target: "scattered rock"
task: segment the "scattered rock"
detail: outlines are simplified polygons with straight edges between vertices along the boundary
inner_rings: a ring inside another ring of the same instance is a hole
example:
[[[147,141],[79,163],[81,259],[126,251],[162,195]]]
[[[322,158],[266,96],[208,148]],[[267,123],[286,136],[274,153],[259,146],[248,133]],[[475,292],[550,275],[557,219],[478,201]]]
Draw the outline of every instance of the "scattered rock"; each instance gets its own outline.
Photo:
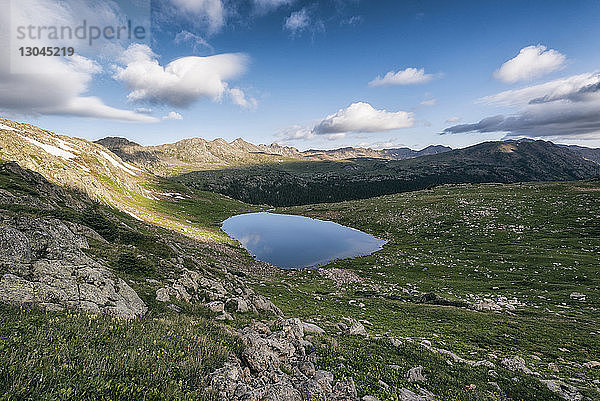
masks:
[[[359,322],[354,319],[348,318],[343,318],[342,322],[338,323],[337,327],[346,335],[354,335],[359,336],[368,337],[368,334],[363,324]]]
[[[340,286],[344,284],[348,284],[358,282],[363,282],[362,278],[355,273],[349,270],[336,268],[329,268],[327,269],[319,269],[318,272],[321,275],[335,282],[336,286]]]
[[[215,313],[220,313],[224,312],[225,308],[225,306],[223,302],[217,301],[212,301],[214,302],[210,302],[205,305],[209,310]]]
[[[426,377],[423,373],[423,366],[419,365],[408,370],[405,376],[409,382],[422,382],[426,381]]]
[[[349,401],[358,401],[354,381],[350,377],[336,382],[330,372],[322,370],[315,371],[316,354],[307,355],[305,346],[304,331],[305,324],[298,319],[280,320],[281,330],[272,332],[264,323],[255,322],[241,330],[240,337],[245,346],[239,361],[234,355],[230,362],[210,375],[210,389],[216,392],[219,400],[236,401],[263,400],[278,401],[296,400]]]
[[[579,401],[583,399],[583,395],[579,392],[577,388],[571,385],[565,383],[559,380],[541,380],[542,383],[546,384],[549,390],[557,394],[561,397],[568,401]]]
[[[554,372],[558,373],[559,371],[559,367],[554,363],[548,363],[548,369]]]
[[[156,300],[160,302],[168,302],[170,301],[169,290],[168,288],[161,288],[156,291]]]
[[[600,362],[596,361],[590,361],[585,363],[582,365],[589,369],[600,368]]]
[[[311,323],[303,322],[302,325],[303,325],[303,329],[305,334],[323,334],[326,332],[322,328],[316,325]]]
[[[397,393],[398,399],[401,401],[435,401],[435,398],[432,397],[428,395],[419,395],[408,389],[404,388],[400,388]]]
[[[502,366],[511,371],[516,371],[531,375],[536,374],[526,366],[524,358],[517,356],[510,358],[506,358],[501,361]]]
[[[577,301],[581,302],[585,302],[586,300],[586,295],[581,293],[576,292],[572,292],[570,295],[570,298]]]

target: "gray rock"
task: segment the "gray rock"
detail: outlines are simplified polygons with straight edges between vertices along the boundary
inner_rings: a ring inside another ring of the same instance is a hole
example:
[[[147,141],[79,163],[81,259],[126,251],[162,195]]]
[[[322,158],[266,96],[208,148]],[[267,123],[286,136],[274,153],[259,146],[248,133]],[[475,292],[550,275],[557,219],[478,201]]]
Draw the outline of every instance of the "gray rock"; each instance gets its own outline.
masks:
[[[67,225],[56,219],[39,219],[24,217],[4,220],[0,215],[0,301],[15,304],[34,303],[51,310],[66,308],[77,308],[94,313],[106,313],[125,318],[135,318],[143,316],[147,312],[147,307],[130,286],[106,268],[86,255],[82,250],[88,246],[86,238],[72,232]]]
[[[349,401],[357,399],[357,394],[355,384],[352,377],[349,377],[345,379],[338,381],[333,388],[333,392],[335,396],[335,399],[342,401]]]
[[[572,292],[570,295],[570,298],[577,301],[581,302],[585,302],[586,300],[586,295],[581,293],[576,292]]]
[[[210,302],[205,305],[208,309],[215,313],[220,313],[224,312],[225,308],[224,306],[225,306],[223,302],[217,301],[212,301],[214,302]]]
[[[307,334],[324,334],[325,330],[315,324],[304,322],[302,324],[304,333]]]
[[[160,302],[169,302],[170,300],[169,289],[167,288],[161,288],[156,291],[156,300]]]
[[[423,373],[423,367],[420,365],[407,370],[406,377],[409,382],[422,382],[426,381],[426,377]]]
[[[261,398],[261,401],[302,401],[302,397],[299,391],[290,385],[286,384],[274,384],[268,388],[265,396]]]
[[[354,319],[348,318],[343,318],[343,322],[338,323],[338,328],[340,328],[344,334],[349,335],[354,335],[359,336],[368,337],[368,334],[363,324],[359,322]]]
[[[410,390],[405,388],[402,388],[398,390],[397,395],[399,400],[402,401],[426,401],[426,398],[415,393]]]
[[[583,395],[579,392],[577,388],[571,385],[565,383],[559,380],[541,380],[548,388],[550,390],[558,395],[568,401],[579,401],[583,399]]]
[[[510,358],[506,358],[501,361],[502,366],[511,371],[516,371],[531,375],[535,373],[529,369],[526,365],[524,359],[518,356]]]

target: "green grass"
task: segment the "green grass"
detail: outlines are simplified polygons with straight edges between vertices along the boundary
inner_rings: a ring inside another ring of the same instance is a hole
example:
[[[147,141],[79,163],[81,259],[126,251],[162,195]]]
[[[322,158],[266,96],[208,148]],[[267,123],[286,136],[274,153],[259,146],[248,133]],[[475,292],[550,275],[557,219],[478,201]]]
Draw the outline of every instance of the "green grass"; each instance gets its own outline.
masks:
[[[432,353],[420,346],[406,341],[396,346],[386,339],[367,341],[354,337],[343,337],[336,340],[321,338],[317,340],[315,349],[320,358],[319,366],[332,372],[337,377],[353,377],[359,393],[359,397],[366,395],[376,396],[381,400],[394,400],[394,388],[406,388],[418,394],[421,387],[433,392],[438,399],[447,400],[526,400],[541,399],[548,401],[560,399],[532,377],[507,371],[501,368],[496,368],[497,378],[488,375],[488,369],[484,367],[472,367],[456,363],[450,366],[444,357]],[[408,381],[405,374],[410,369],[419,365],[424,367],[423,371],[427,381],[419,383],[412,383]],[[503,391],[498,391],[488,381],[495,381]]]
[[[241,345],[208,320],[183,316],[160,319],[125,320],[74,312],[50,312],[0,305],[0,400],[209,400],[212,396],[204,392],[208,373],[223,365],[230,353],[240,353]]]
[[[283,213],[291,213],[329,220],[366,231],[389,241],[384,249],[371,256],[334,262],[327,266],[350,270],[360,276],[361,282],[337,286],[316,271],[296,271],[272,278],[268,283],[256,286],[257,290],[269,296],[286,313],[315,321],[334,332],[334,325],[343,315],[370,321],[370,333],[431,340],[436,347],[448,349],[467,359],[488,359],[498,364],[502,357],[522,356],[530,367],[547,377],[583,380],[575,383],[597,397],[591,381],[600,379],[600,372],[581,367],[584,362],[600,359],[600,272],[598,268],[600,249],[600,183],[596,181],[553,184],[477,185],[439,187],[433,190],[387,196],[365,200],[277,209]],[[434,293],[448,300],[474,304],[486,298],[501,301],[502,297],[515,303],[517,309],[500,313],[475,311],[462,307],[421,304],[421,293]],[[571,299],[572,291],[586,294],[586,303]],[[548,363],[555,363],[561,372],[555,373],[549,369]],[[341,346],[341,352],[351,352],[356,345]],[[356,368],[360,374],[369,375],[359,364]],[[387,357],[382,346],[379,357]],[[449,395],[441,399],[456,399]]]

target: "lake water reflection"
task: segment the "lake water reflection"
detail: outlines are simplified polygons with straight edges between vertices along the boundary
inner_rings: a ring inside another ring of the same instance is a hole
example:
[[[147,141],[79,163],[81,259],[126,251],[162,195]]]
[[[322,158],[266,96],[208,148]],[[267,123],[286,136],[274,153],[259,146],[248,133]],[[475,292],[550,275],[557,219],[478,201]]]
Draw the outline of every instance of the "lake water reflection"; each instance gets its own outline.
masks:
[[[365,233],[330,221],[325,221],[299,216],[277,214],[262,212],[234,216],[224,221],[221,229],[230,236],[238,241],[252,254],[259,260],[267,262],[285,269],[322,266],[334,260],[368,255],[380,249],[387,242]]]

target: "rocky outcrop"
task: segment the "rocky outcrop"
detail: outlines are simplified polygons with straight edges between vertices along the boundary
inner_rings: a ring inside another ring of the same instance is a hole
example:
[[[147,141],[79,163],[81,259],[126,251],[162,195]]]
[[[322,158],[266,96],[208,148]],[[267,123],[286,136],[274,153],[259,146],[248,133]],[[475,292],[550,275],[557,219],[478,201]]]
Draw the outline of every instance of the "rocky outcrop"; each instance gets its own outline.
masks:
[[[47,309],[56,310],[67,308],[77,308],[95,313],[108,313],[119,317],[134,318],[143,316],[147,310],[146,305],[129,285],[106,268],[86,255],[82,250],[88,247],[86,237],[75,233],[64,223],[56,219],[21,217],[7,217],[0,215],[0,301],[18,304],[38,304]]]
[[[215,392],[220,400],[234,401],[243,400],[270,401],[307,400],[338,401],[353,401],[358,399],[352,377],[335,381],[333,375],[329,371],[315,370],[316,354],[307,352],[312,344],[305,338],[304,323],[296,318],[280,321],[281,329],[273,333],[265,323],[256,322],[242,330],[239,334],[245,348],[240,359],[235,357],[222,368],[212,373],[210,389]]]
[[[177,268],[183,272],[178,278],[169,280],[167,286],[157,289],[156,294],[156,299],[161,302],[168,302],[172,299],[182,300],[186,302],[195,302],[202,303],[213,312],[222,314],[229,321],[232,313],[244,313],[251,312],[255,314],[266,312],[278,317],[284,316],[281,310],[265,297],[256,293],[250,288],[237,276],[228,272],[223,273],[226,279],[222,280],[184,268],[182,265]]]
[[[579,392],[577,388],[569,384],[567,384],[559,380],[541,380],[548,388],[550,390],[558,395],[562,398],[568,401],[579,401],[583,399],[583,395]]]

